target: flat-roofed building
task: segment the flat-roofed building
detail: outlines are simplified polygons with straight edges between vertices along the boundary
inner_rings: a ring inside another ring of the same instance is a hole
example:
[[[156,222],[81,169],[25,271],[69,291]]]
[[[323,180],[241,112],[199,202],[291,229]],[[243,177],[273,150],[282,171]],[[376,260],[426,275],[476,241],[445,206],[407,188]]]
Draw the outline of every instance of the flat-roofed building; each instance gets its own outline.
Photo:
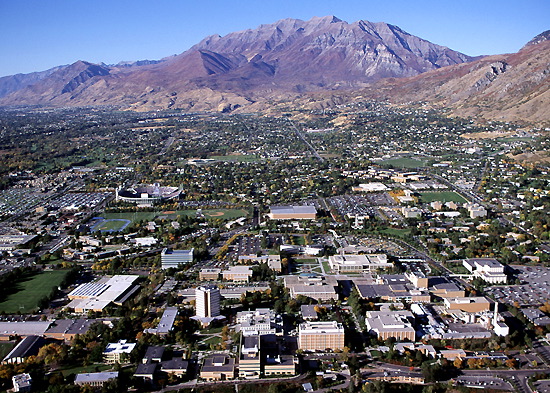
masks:
[[[223,354],[217,354],[215,355],[211,355],[204,359],[203,365],[200,372],[200,378],[210,381],[225,380],[231,380],[235,378],[236,368],[235,359]]]
[[[238,257],[239,263],[245,263],[247,262],[255,264],[266,263],[270,269],[278,273],[282,272],[282,266],[281,259],[280,255],[264,255],[260,256],[252,255],[241,255]]]
[[[116,372],[109,372],[87,373],[77,374],[73,383],[80,386],[87,385],[94,387],[102,387],[106,383],[110,381],[118,378],[119,374],[117,370]]]
[[[182,265],[193,263],[193,257],[194,249],[186,250],[173,250],[166,248],[161,251],[161,269],[178,268]]]
[[[345,345],[345,334],[343,325],[335,321],[323,322],[314,322],[308,321],[299,325],[298,332],[298,347],[303,350],[310,351],[323,351],[328,349],[335,350],[342,350]]]
[[[368,183],[364,183],[360,184],[356,187],[353,187],[353,191],[366,192],[381,192],[388,191],[389,189],[386,185],[380,182],[372,182]]]
[[[160,321],[156,328],[145,329],[145,333],[149,333],[161,336],[165,336],[169,334],[169,333],[173,328],[174,323],[178,313],[178,307],[167,307],[163,313]]]
[[[154,380],[158,370],[159,364],[157,363],[139,363],[134,374],[134,377],[138,378],[142,378],[145,380],[152,381]]]
[[[414,341],[416,332],[412,325],[412,321],[414,320],[413,314],[409,311],[368,311],[366,321],[367,328],[373,333],[375,333],[379,339],[384,340],[390,338],[394,338],[398,340],[407,340]]]
[[[158,363],[161,362],[164,354],[165,348],[161,346],[149,346],[147,349],[142,361],[143,364],[154,362]]]
[[[189,368],[189,362],[181,358],[175,357],[170,360],[168,360],[161,362],[161,371],[162,371],[168,374],[172,373],[180,377],[184,376],[188,372]]]
[[[129,355],[134,349],[136,345],[135,343],[128,343],[127,340],[120,340],[115,343],[109,343],[103,353],[103,358],[105,363],[109,364],[120,363],[126,363],[129,359]]]
[[[27,235],[23,234],[21,235],[0,235],[0,251],[12,251],[23,246],[27,244],[37,237],[37,235]]]
[[[316,305],[301,305],[300,312],[302,316],[303,319],[307,321],[308,320],[312,321],[318,319],[318,314],[316,310],[315,309]]]
[[[269,217],[274,220],[287,220],[291,219],[310,220],[314,220],[316,217],[317,211],[314,206],[271,206],[270,209]]]
[[[337,288],[338,284],[336,277],[332,276],[319,276],[312,274],[305,274],[298,276],[285,276],[284,281],[285,287],[289,289],[291,297],[295,298],[300,295],[323,301],[338,300]]]
[[[66,319],[62,320],[57,320],[48,328],[44,334],[44,336],[48,338],[52,338],[60,340],[71,341],[77,334],[82,335],[86,333],[94,323],[103,322],[102,320],[94,319]]]
[[[1,339],[7,340],[11,337],[43,336],[46,331],[50,326],[52,322],[46,321],[16,321],[14,322],[0,322],[0,335]]]
[[[281,327],[282,319],[280,315],[269,309],[258,309],[254,311],[242,311],[237,313],[236,320],[237,325],[236,330],[240,332],[244,336],[251,336],[271,334],[277,334],[277,329]]]
[[[227,281],[240,282],[248,282],[252,276],[253,273],[251,268],[248,266],[231,266],[229,269],[222,271],[222,275],[223,279]]]
[[[291,355],[279,355],[274,357],[268,356],[266,357],[264,367],[264,376],[289,375],[296,375],[296,367],[298,362],[297,358]]]
[[[386,284],[366,285],[358,284],[356,287],[360,296],[364,299],[379,299],[387,301],[395,301],[418,302],[423,303],[430,302],[430,295],[427,291],[419,290],[409,285],[396,284],[390,285]]]
[[[443,298],[461,297],[465,297],[465,291],[456,284],[450,281],[445,277],[435,276],[437,277],[429,277],[428,284],[429,282],[429,292],[436,296]]]
[[[15,392],[30,392],[32,389],[32,379],[29,373],[22,373],[22,374],[18,374],[13,376],[12,379],[13,387],[12,391]]]
[[[254,336],[243,336],[242,339],[239,361],[239,377],[247,379],[256,379],[260,378],[261,370],[260,341],[260,337],[259,334]]]
[[[202,281],[217,281],[219,278],[221,273],[221,269],[217,268],[205,268],[200,270],[199,275],[199,280]]]
[[[393,263],[388,262],[387,255],[383,254],[371,254],[367,255],[361,254],[357,255],[351,254],[345,255],[333,255],[329,257],[329,264],[333,272],[338,274],[353,273],[358,273],[374,271],[381,269],[385,269],[393,267]]]
[[[444,304],[448,311],[459,311],[471,313],[481,312],[490,310],[490,301],[485,297],[459,297],[455,298],[444,298]]]
[[[474,276],[483,280],[487,282],[495,284],[507,282],[507,277],[504,273],[504,265],[503,265],[495,259],[491,258],[474,258],[463,260],[463,266],[467,268]]]
[[[446,350],[439,350],[439,357],[443,358],[449,361],[453,361],[458,358],[461,359],[465,359],[467,355],[465,351],[462,349],[450,349]]]
[[[464,204],[464,208],[468,211],[470,218],[474,219],[475,218],[486,217],[488,212],[487,211],[483,206],[472,203]]]

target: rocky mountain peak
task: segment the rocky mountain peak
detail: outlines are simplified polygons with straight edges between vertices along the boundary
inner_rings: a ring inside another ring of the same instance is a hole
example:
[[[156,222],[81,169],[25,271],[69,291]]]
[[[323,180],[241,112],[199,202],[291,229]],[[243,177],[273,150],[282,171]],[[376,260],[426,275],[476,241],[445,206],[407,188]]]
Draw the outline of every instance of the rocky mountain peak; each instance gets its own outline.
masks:
[[[525,45],[522,49],[522,50],[526,48],[531,46],[536,45],[542,42],[549,41],[550,39],[550,30],[547,30],[536,36]]]

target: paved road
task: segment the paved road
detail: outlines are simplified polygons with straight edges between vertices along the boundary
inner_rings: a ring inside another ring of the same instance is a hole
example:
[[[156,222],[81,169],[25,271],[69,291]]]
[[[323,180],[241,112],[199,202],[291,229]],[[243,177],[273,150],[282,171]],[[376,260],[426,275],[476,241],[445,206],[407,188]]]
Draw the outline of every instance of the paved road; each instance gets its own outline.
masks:
[[[267,379],[247,380],[218,381],[212,382],[197,382],[197,380],[194,380],[176,385],[166,387],[160,390],[155,392],[156,393],[174,391],[185,388],[189,388],[204,387],[216,385],[221,384],[232,385],[255,384],[262,384],[280,382],[298,382],[306,379],[308,374],[302,374],[300,375],[288,378]]]
[[[313,146],[309,143],[304,136],[290,119],[287,121],[289,121],[294,129],[296,134],[306,145],[310,150],[315,157],[321,161],[325,161],[324,160],[319,154]]]

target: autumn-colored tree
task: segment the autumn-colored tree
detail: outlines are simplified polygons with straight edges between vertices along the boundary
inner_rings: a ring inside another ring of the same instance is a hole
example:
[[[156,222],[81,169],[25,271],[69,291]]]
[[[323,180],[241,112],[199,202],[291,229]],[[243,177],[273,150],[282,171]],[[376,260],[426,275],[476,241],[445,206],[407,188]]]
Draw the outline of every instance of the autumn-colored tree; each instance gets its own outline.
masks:
[[[518,367],[518,361],[514,358],[510,358],[505,361],[505,363],[506,367],[510,368],[514,368],[514,369]]]
[[[464,364],[463,360],[459,357],[456,357],[453,363],[454,367],[456,367],[458,369],[462,369],[464,365]]]
[[[37,361],[43,361],[47,365],[51,366],[51,365],[63,363],[67,356],[67,350],[65,345],[60,345],[55,343],[51,343],[44,346],[39,350],[37,357]]]

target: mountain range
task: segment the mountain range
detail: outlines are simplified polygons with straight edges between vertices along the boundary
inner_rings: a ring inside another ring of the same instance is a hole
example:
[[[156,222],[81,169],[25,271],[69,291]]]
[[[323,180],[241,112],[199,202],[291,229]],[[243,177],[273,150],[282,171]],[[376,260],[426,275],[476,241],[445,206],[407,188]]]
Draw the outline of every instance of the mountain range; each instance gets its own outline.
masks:
[[[275,100],[303,100],[304,104],[315,101],[319,106],[328,105],[336,94],[344,101],[360,95],[366,98],[396,101],[424,101],[453,108],[455,114],[482,116],[504,120],[549,120],[550,115],[542,109],[549,103],[548,82],[548,32],[539,35],[516,54],[474,58],[411,35],[394,25],[364,21],[349,23],[332,16],[308,20],[286,19],[254,29],[231,33],[225,36],[209,36],[183,53],[157,61],[145,61],[112,65],[97,64],[81,61],[42,72],[0,78],[0,106],[35,105],[54,107],[110,105],[124,109],[147,110],[174,108],[196,111],[210,110],[231,111],[261,110]]]

